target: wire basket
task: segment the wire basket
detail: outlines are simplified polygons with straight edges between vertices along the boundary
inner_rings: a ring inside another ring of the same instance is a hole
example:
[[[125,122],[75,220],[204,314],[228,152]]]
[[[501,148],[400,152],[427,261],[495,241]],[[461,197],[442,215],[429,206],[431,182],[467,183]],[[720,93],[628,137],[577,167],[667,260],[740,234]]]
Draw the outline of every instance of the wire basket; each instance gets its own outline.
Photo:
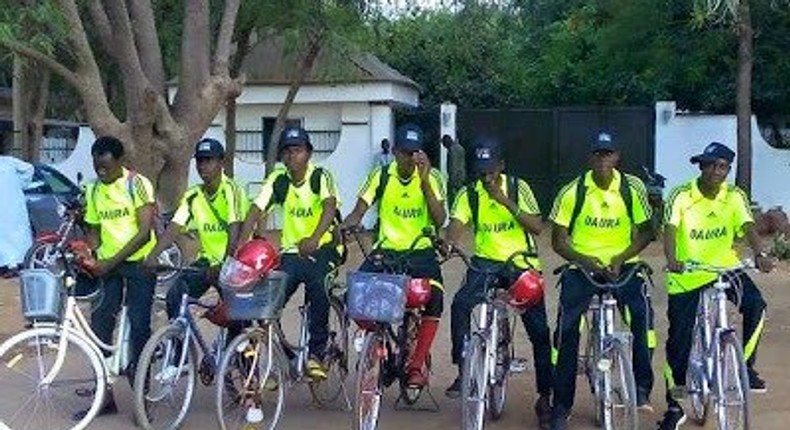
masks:
[[[272,271],[263,279],[256,284],[250,292],[240,292],[231,288],[223,287],[222,299],[228,304],[228,319],[238,321],[242,320],[279,319],[284,306],[286,289],[288,277],[286,272],[279,271]]]
[[[406,290],[409,280],[409,276],[381,273],[357,272],[348,272],[347,285],[348,290],[347,303],[348,314],[351,319],[358,322],[372,321],[395,324],[401,322],[405,310],[406,298]]]
[[[65,290],[63,286],[63,280],[47,269],[24,269],[20,275],[20,287],[21,307],[23,315],[28,321],[47,322],[58,322],[62,320],[65,300]]]

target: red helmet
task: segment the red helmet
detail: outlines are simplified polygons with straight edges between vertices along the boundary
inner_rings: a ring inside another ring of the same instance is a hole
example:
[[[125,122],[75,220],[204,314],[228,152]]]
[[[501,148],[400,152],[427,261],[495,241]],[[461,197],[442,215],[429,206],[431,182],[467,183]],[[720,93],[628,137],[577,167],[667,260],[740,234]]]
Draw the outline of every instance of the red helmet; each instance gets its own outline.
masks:
[[[544,281],[543,277],[538,271],[532,270],[525,270],[511,286],[508,291],[508,304],[519,311],[523,312],[540,303],[544,295]]]
[[[431,280],[427,278],[411,278],[408,283],[407,289],[406,304],[407,308],[418,308],[426,305],[429,301],[431,297]]]
[[[279,266],[279,255],[277,251],[268,241],[261,239],[253,239],[243,245],[238,249],[233,257],[228,257],[224,263],[219,278],[221,284],[234,288],[242,288],[251,287],[257,281],[264,277],[272,270]]]

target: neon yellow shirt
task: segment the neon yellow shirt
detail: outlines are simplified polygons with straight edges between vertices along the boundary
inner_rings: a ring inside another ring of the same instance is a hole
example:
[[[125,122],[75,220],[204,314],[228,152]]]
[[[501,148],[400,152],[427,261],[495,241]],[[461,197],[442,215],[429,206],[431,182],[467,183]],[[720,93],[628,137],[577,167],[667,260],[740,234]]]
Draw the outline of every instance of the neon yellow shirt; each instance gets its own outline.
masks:
[[[183,228],[196,231],[201,248],[200,257],[208,260],[211,265],[221,264],[224,260],[229,238],[228,225],[243,222],[249,203],[240,186],[223,174],[218,189],[212,196],[208,196],[204,193],[202,185],[195,185],[186,191],[171,221]]]
[[[281,207],[283,218],[281,245],[284,252],[296,253],[299,241],[311,236],[318,225],[323,211],[323,203],[327,198],[336,197],[338,209],[340,202],[336,185],[331,173],[326,169],[322,169],[319,193],[314,195],[310,185],[310,179],[316,167],[310,163],[305,174],[304,180],[299,185],[290,183],[285,199]],[[277,177],[285,175],[290,179],[287,169],[275,169],[266,179],[259,194],[254,203],[258,208],[265,212],[272,210],[275,205],[272,200],[274,192],[274,184]],[[320,239],[318,246],[322,246],[332,241],[332,233],[328,230]]]
[[[478,223],[480,228],[475,230],[475,255],[482,258],[503,262],[515,251],[528,250],[535,242],[530,233],[525,231],[510,211],[503,205],[492,199],[479,179],[474,184],[478,197]],[[540,215],[539,207],[531,189],[525,181],[518,179],[517,185],[519,189],[517,205],[522,211],[530,215]],[[469,224],[473,219],[466,187],[462,187],[452,207],[451,217],[465,224]],[[508,195],[507,185],[508,178],[503,174],[501,178],[501,188],[504,194]],[[540,261],[536,258],[529,258],[529,264],[536,269],[540,269]]]
[[[631,193],[633,221],[629,218],[625,203],[620,193],[620,183],[623,174],[615,170],[613,179],[606,190],[599,188],[592,177],[592,172],[588,171],[584,177],[586,192],[584,203],[572,229],[570,240],[573,249],[585,255],[598,257],[604,264],[610,264],[612,258],[627,249],[631,243],[634,226],[648,221],[652,215],[651,208],[648,203],[646,189],[642,181],[635,176],[627,175]],[[562,188],[555,199],[549,219],[558,226],[569,227],[576,200],[576,194],[579,177]],[[630,261],[636,261],[636,257]]]
[[[384,250],[403,251],[408,250],[415,238],[420,235],[425,227],[433,226],[430,216],[428,204],[421,187],[421,181],[417,168],[406,181],[400,178],[397,171],[397,163],[391,163],[384,168],[389,169],[387,183],[379,204],[379,229],[377,245]],[[380,166],[371,173],[357,196],[370,206],[374,203],[375,195],[380,182],[382,169]],[[438,170],[432,168],[429,175],[431,188],[442,205],[445,200],[445,189],[442,177]],[[416,245],[414,249],[428,249],[431,245],[430,241],[423,240]]]
[[[714,199],[706,198],[699,190],[696,179],[674,188],[668,198],[665,213],[665,223],[676,228],[676,258],[681,262],[693,261],[704,264],[722,267],[730,267],[738,264],[740,260],[733,247],[735,238],[743,234],[744,225],[753,221],[748,199],[743,191],[736,186],[724,183]],[[691,272],[687,273],[668,273],[667,278],[667,290],[670,295],[694,290],[716,279],[716,275],[703,272]]]
[[[97,255],[100,260],[106,260],[117,254],[139,231],[139,225],[137,219],[137,210],[146,205],[155,203],[153,187],[150,181],[141,174],[136,173],[130,178],[131,172],[124,168],[122,176],[110,184],[106,184],[98,180],[89,184],[86,189],[86,205],[85,222],[99,227],[101,243],[97,251]],[[145,258],[155,245],[155,234],[151,230],[149,241],[127,259],[127,261],[139,261]]]

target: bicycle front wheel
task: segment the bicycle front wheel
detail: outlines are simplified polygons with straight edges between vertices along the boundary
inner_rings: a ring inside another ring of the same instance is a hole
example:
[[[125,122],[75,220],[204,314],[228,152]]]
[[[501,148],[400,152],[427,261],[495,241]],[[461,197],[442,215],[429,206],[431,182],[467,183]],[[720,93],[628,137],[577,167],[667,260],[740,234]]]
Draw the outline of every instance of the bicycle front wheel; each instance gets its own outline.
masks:
[[[0,402],[0,428],[17,430],[30,429],[46,429],[50,430],[67,429],[78,430],[85,429],[96,415],[101,405],[106,389],[106,381],[101,357],[84,339],[67,332],[63,361],[50,383],[44,380],[56,364],[63,332],[54,328],[40,328],[26,331],[12,337],[0,346],[0,384],[5,394]],[[82,418],[75,420],[78,413]]]
[[[693,335],[686,377],[686,383],[693,421],[698,425],[703,426],[707,420],[710,402],[710,393],[708,388],[708,384],[705,360],[706,360],[703,333],[700,324],[704,324],[703,320],[698,320],[694,330]]]
[[[749,428],[748,423],[748,376],[740,344],[734,332],[728,331],[721,335],[717,368],[718,387],[716,396],[717,426],[718,430],[745,430]]]
[[[638,419],[636,407],[636,391],[632,365],[625,343],[614,338],[598,364],[600,370],[599,375],[603,378],[601,402],[604,428],[608,430],[623,429],[638,430]]]
[[[345,382],[348,372],[348,322],[342,302],[333,296],[330,300],[329,333],[329,337],[323,359],[323,365],[327,372],[327,379],[311,381],[310,386],[311,393],[315,402],[320,405],[326,407],[336,402],[339,396],[344,393]]]
[[[510,366],[513,356],[513,352],[511,342],[511,330],[506,312],[501,312],[502,316],[499,317],[498,330],[498,343],[496,346],[496,366],[494,369],[494,382],[488,386],[488,395],[487,399],[489,415],[493,421],[500,418],[505,407],[508,378],[510,373]]]
[[[273,430],[281,418],[284,405],[285,383],[285,368],[281,354],[275,345],[279,343],[275,338],[269,339],[275,334],[269,333],[270,327],[250,329],[236,337],[228,346],[218,372],[216,404],[218,421],[222,430],[236,429],[249,430]]]
[[[466,347],[462,376],[461,408],[462,412],[462,430],[481,430],[483,426],[488,380],[488,371],[485,356],[485,342],[483,338],[473,334]]]
[[[147,430],[159,429],[176,430],[182,425],[189,409],[195,388],[197,353],[192,341],[186,339],[188,328],[183,324],[176,322],[160,328],[152,335],[141,352],[135,377],[134,395],[135,413],[139,425]]]
[[[383,389],[382,384],[382,356],[385,348],[381,334],[374,332],[367,332],[360,352],[357,370],[357,377],[355,407],[354,430],[376,430],[380,409]]]

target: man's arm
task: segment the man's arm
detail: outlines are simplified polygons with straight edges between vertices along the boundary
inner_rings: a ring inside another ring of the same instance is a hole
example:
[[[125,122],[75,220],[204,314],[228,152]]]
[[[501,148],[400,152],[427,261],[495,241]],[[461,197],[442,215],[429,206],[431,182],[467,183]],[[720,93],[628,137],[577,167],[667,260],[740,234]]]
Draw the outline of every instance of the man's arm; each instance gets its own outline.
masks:
[[[368,210],[369,206],[365,200],[359,197],[354,208],[350,214],[346,218],[342,223],[341,226],[342,229],[358,226],[360,223],[362,218],[366,212]]]
[[[743,230],[754,256],[755,263],[758,269],[766,273],[773,270],[774,264],[773,259],[770,258],[768,254],[764,249],[760,240],[754,228],[754,222],[748,222],[743,225],[742,230]]]
[[[236,245],[233,250],[235,252],[236,248],[250,239],[254,232],[258,223],[264,223],[266,219],[266,214],[254,203],[250,208],[250,209],[244,221],[239,229],[239,231],[235,245]]]
[[[155,208],[155,204],[148,203],[136,209],[136,218],[138,226],[138,232],[126,244],[119,252],[106,261],[104,271],[105,273],[111,270],[124,261],[137,251],[150,240],[151,230]]]
[[[156,245],[146,259],[144,263],[148,266],[156,264],[158,257],[163,251],[171,246],[180,233],[183,227],[174,222],[171,222],[163,234],[158,237]]]
[[[300,241],[298,245],[300,255],[305,256],[311,255],[319,247],[320,239],[328,230],[332,223],[337,206],[337,199],[333,196],[324,199],[322,203],[322,212],[318,224],[310,236]]]
[[[569,233],[566,227],[554,223],[552,229],[552,247],[555,252],[568,261],[582,265],[586,269],[595,272],[603,272],[605,268],[601,260],[596,257],[583,254],[577,251],[571,246]]]
[[[427,203],[432,223],[438,228],[442,226],[446,219],[446,212],[443,203],[436,195],[429,181],[421,181],[421,188]]]
[[[666,224],[664,228],[663,245],[664,254],[667,262],[667,270],[674,272],[682,272],[684,269],[684,262],[680,262],[677,260],[676,247],[676,243],[677,227],[671,224]]]

